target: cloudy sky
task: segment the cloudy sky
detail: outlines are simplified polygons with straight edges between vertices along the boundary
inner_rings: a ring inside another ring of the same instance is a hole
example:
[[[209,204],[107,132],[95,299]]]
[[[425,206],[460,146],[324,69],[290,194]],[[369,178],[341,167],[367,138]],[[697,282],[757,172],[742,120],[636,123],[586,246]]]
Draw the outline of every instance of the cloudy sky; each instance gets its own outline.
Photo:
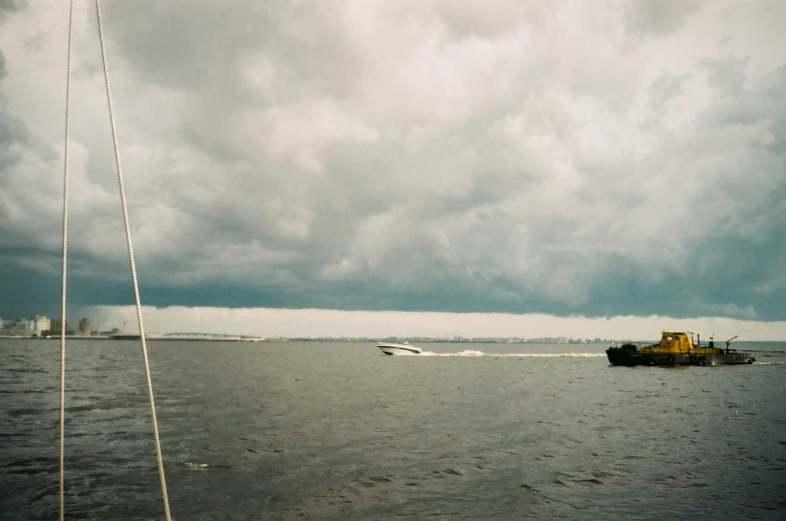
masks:
[[[715,318],[786,334],[786,185],[786,1],[764,0],[425,1],[421,0],[109,1],[102,4],[121,156],[143,303],[166,313],[173,328],[190,327],[210,310],[230,323],[263,311],[287,310],[305,334],[322,332],[313,316],[348,317],[310,310],[363,311],[368,323],[404,325],[435,317],[434,333],[452,334],[465,322],[490,323],[498,315],[559,318],[582,317],[606,323],[613,317]],[[59,315],[68,2],[0,0],[0,317]],[[110,314],[113,307],[133,304],[93,2],[78,1],[75,15],[69,217],[69,304]]]

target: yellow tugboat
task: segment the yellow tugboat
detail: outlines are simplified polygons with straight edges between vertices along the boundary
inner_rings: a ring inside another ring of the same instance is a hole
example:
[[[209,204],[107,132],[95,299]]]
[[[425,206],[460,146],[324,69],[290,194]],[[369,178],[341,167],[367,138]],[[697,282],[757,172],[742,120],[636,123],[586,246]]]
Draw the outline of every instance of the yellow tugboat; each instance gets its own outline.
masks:
[[[697,334],[697,341],[694,345],[692,333],[680,332],[663,332],[660,343],[642,347],[630,343],[617,347],[610,347],[606,352],[609,362],[614,365],[634,366],[641,365],[665,365],[669,366],[682,365],[714,365],[737,364],[751,364],[756,360],[750,353],[737,351],[729,348],[731,342],[736,336],[726,341],[726,349],[714,347],[714,342],[711,337],[708,346],[701,346],[700,340]]]

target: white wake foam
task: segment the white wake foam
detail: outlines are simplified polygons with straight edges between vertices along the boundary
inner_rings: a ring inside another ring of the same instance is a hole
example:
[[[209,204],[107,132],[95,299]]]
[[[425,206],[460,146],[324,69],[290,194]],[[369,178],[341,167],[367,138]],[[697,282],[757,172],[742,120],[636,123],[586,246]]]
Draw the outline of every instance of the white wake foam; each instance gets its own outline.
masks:
[[[555,353],[485,353],[481,351],[473,350],[466,350],[458,353],[438,353],[427,351],[423,351],[420,356],[462,357],[515,357],[519,358],[523,357],[544,358],[567,357],[605,357],[606,353],[581,353],[577,352]]]

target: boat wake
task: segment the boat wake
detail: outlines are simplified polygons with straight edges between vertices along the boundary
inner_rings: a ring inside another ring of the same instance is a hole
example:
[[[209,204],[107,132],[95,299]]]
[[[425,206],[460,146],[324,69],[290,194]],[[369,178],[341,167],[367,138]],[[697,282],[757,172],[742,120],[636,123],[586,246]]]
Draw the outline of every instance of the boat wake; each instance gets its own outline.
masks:
[[[466,350],[456,353],[438,353],[427,351],[421,352],[419,356],[454,357],[492,357],[541,358],[583,357],[591,358],[598,357],[606,357],[605,353],[568,352],[564,353],[486,353],[476,350]]]

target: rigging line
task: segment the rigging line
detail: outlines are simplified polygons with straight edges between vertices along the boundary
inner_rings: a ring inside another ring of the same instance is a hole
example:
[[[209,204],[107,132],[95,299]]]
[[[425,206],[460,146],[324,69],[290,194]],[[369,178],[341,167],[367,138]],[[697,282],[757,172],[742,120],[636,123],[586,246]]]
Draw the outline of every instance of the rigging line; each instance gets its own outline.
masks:
[[[60,393],[59,426],[59,517],[60,521],[64,521],[64,433],[65,401],[65,374],[66,344],[65,340],[66,328],[66,294],[67,252],[68,208],[68,183],[70,116],[72,43],[74,10],[74,0],[70,0],[66,86],[65,134],[64,143],[64,170],[63,203],[62,261],[62,273],[60,355]]]
[[[157,421],[155,403],[143,322],[137,276],[134,258],[131,234],[124,187],[116,128],[111,95],[104,36],[100,5],[100,0],[95,0],[98,26],[102,57],[107,98],[113,144],[123,213],[131,274],[136,304],[137,317],[139,326],[141,346],[144,362],[148,394],[150,405],[157,460],[165,512],[167,521],[171,521],[171,517]]]

